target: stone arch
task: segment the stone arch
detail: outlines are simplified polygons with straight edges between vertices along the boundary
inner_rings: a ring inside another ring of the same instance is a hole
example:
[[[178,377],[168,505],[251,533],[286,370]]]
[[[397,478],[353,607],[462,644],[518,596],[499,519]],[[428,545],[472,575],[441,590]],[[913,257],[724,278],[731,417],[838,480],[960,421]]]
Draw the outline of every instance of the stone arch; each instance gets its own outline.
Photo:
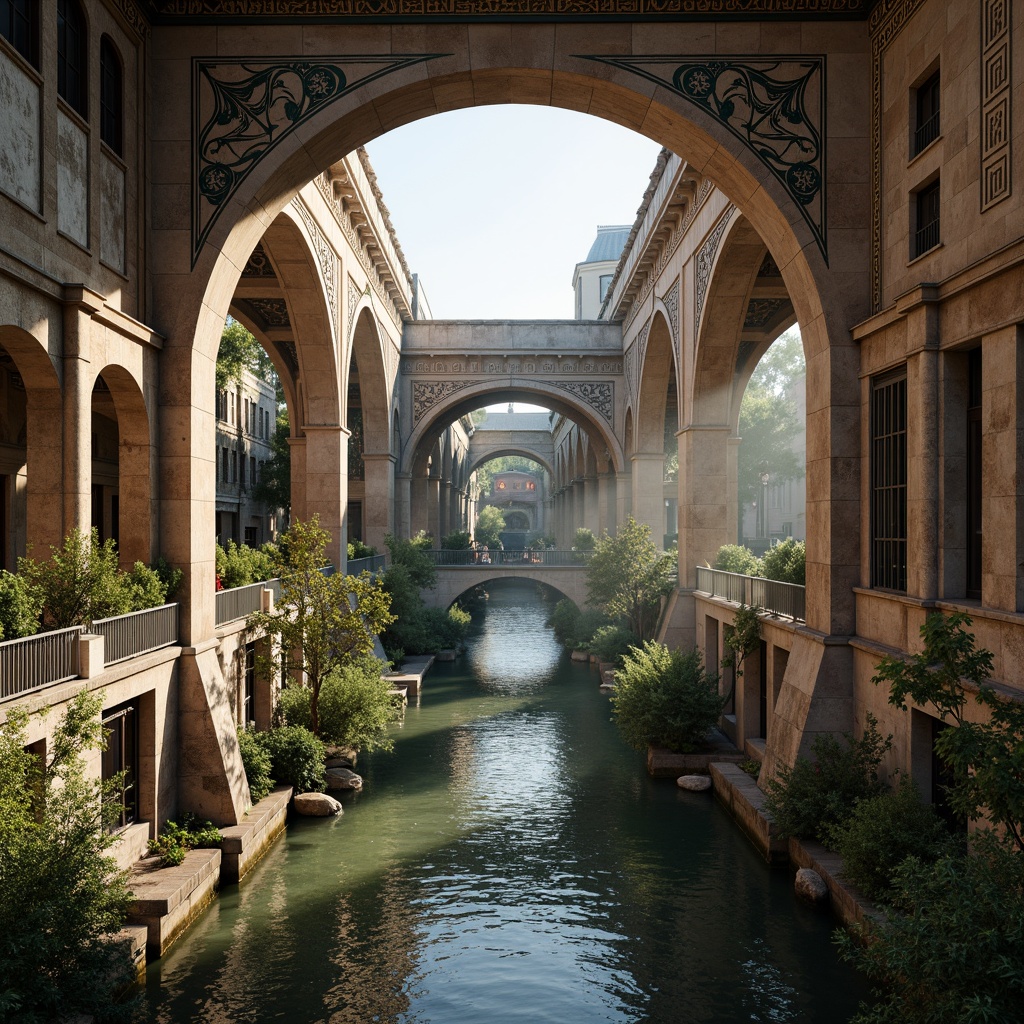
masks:
[[[203,231],[204,244],[194,251],[187,296],[180,291],[188,260],[183,246],[156,246],[154,302],[168,317],[161,327],[171,342],[165,349],[165,365],[180,379],[201,387],[214,333],[223,321],[230,281],[254,242],[300,187],[341,156],[398,125],[451,108],[506,101],[581,108],[647,135],[677,153],[730,196],[761,237],[766,239],[794,300],[808,355],[809,385],[822,414],[822,472],[826,480],[855,477],[857,431],[847,429],[858,404],[836,369],[850,360],[833,350],[853,347],[847,333],[850,322],[869,313],[868,207],[843,210],[826,252],[821,233],[828,230],[824,209],[819,233],[805,215],[808,210],[776,175],[766,171],[753,143],[748,147],[712,109],[690,101],[679,86],[681,67],[658,71],[650,54],[634,53],[649,33],[595,38],[591,25],[558,25],[558,46],[536,46],[534,25],[496,25],[502,45],[486,42],[473,26],[424,26],[417,36],[423,54],[405,60],[378,53],[381,71],[305,116],[301,130],[284,132],[233,192],[220,198],[217,221]],[[809,560],[819,563],[811,585],[822,592],[810,620],[827,631],[849,632],[853,625],[850,585],[858,572],[856,494],[847,499],[823,481],[822,542]],[[190,61],[169,61],[158,80],[156,104],[189,94]],[[848,104],[853,113],[841,123],[844,134],[866,136],[870,102],[865,90]],[[190,179],[189,153],[164,177],[175,196]],[[183,532],[193,565],[207,554],[203,539]],[[329,26],[325,38],[344,53],[343,26]],[[203,493],[196,468],[184,498]],[[176,463],[191,452],[167,452],[168,476]],[[822,146],[826,151],[830,139],[822,111]],[[819,64],[820,76],[841,74],[841,61],[832,71]],[[197,449],[188,430],[177,443]],[[713,53],[714,43],[699,59],[731,58]],[[841,553],[832,552],[832,536],[846,547]],[[615,52],[586,56],[595,47]],[[169,406],[188,403],[170,397]],[[664,26],[671,34],[684,29]]]
[[[356,315],[352,333],[351,357],[344,369],[346,387],[342,390],[347,397],[351,363],[354,359],[358,370],[360,395],[363,412],[363,424],[365,451],[372,454],[384,454],[390,452],[389,427],[390,390],[382,348],[383,338],[370,306],[366,304]]]
[[[520,456],[532,460],[542,467],[549,475],[551,479],[555,479],[555,464],[527,447],[511,445],[484,452],[478,457],[467,461],[468,475],[470,475],[491,460],[508,456]]]
[[[154,483],[155,479],[156,449],[152,442],[152,432],[142,390],[137,380],[127,369],[116,364],[108,364],[97,374],[93,389],[94,395],[101,380],[109,394],[116,417],[117,437],[117,468],[118,520],[116,532],[121,568],[130,569],[137,560],[149,564],[153,559],[158,505]]]
[[[60,545],[63,533],[63,400],[60,379],[44,344],[23,328],[13,325],[0,325],[0,349],[7,356],[5,369],[11,388],[24,393],[24,413],[12,403],[0,411],[2,433],[7,441],[6,458],[0,473],[3,530],[0,539],[3,547],[0,565],[13,572],[17,557],[25,555],[30,546],[39,557],[45,557],[50,545]]]

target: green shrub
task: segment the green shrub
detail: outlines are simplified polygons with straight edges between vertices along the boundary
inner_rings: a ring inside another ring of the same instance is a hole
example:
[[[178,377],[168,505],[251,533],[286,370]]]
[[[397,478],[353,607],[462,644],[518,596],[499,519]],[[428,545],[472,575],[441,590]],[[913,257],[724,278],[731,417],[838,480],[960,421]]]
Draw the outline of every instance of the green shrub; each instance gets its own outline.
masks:
[[[320,696],[320,723],[321,737],[327,742],[358,751],[391,750],[394,744],[388,734],[388,727],[397,717],[395,704],[390,693],[391,683],[381,677],[385,665],[377,658],[367,657],[356,660],[337,671],[324,682]]]
[[[470,548],[471,544],[471,536],[469,530],[455,530],[441,539],[441,549],[456,550],[465,550]]]
[[[182,815],[180,824],[170,820],[166,822],[157,838],[148,841],[149,852],[160,856],[161,866],[175,866],[180,864],[189,850],[199,848],[218,848],[223,837],[210,821],[202,821],[192,813]]]
[[[598,630],[611,623],[609,617],[601,609],[585,608],[580,614],[576,622],[574,630],[566,639],[565,644],[568,649],[573,650],[590,651],[590,644]]]
[[[404,567],[408,578],[417,590],[432,589],[436,585],[437,570],[433,560],[423,552],[431,548],[431,540],[425,535],[421,534],[411,540],[401,540],[389,535],[384,538],[391,557],[391,566],[388,571],[399,566]],[[385,586],[390,591],[385,573]]]
[[[581,527],[577,529],[573,540],[572,549],[579,552],[589,552],[594,550],[597,540],[593,532],[589,528]]]
[[[727,544],[719,548],[714,561],[713,568],[724,571],[752,576],[761,576],[761,570],[760,561],[749,548],[735,544]]]
[[[278,727],[286,725],[297,726],[309,729],[311,718],[311,694],[309,688],[301,684],[292,684],[283,688],[279,693],[274,712],[274,726]],[[265,744],[261,738],[263,733],[254,734],[258,742],[266,749]]]
[[[589,645],[590,651],[598,657],[601,662],[612,663],[617,667],[621,667],[623,658],[632,647],[640,646],[641,642],[634,633],[624,626],[611,624],[600,627],[594,634]]]
[[[135,611],[158,607],[167,603],[167,584],[156,569],[137,561],[125,582],[129,592],[130,610]]]
[[[217,544],[215,556],[216,560],[216,571],[225,589],[231,589],[275,578],[280,570],[280,553],[274,544],[265,544],[258,550],[229,540],[224,548]]]
[[[273,789],[272,767],[270,755],[252,730],[240,729],[238,735],[240,754],[248,782],[252,803],[257,803],[268,795]],[[284,692],[290,692],[287,688]]]
[[[761,575],[768,579],[794,584],[805,585],[805,568],[806,550],[804,542],[789,538],[771,546],[761,559]]]
[[[973,835],[971,855],[950,852],[927,861],[909,857],[897,870],[892,888],[892,907],[885,922],[872,924],[868,942],[862,930],[836,935],[842,957],[861,969],[872,980],[875,1003],[862,1005],[852,1024],[1009,1024],[1020,1021],[1024,980],[1024,857],[1007,841],[1000,842],[991,832]]]
[[[0,640],[9,640],[30,635],[38,631],[41,608],[38,596],[31,590],[23,577],[6,571],[0,571]]]
[[[617,686],[611,697],[614,718],[626,742],[635,749],[644,750],[651,744],[679,752],[691,751],[706,739],[722,712],[725,699],[718,692],[717,677],[709,675],[703,667],[701,653],[697,648],[683,652],[649,640],[625,656],[622,669],[616,675]]]
[[[376,548],[366,544],[358,539],[347,542],[347,558],[350,560],[371,557],[378,553]]]
[[[153,563],[152,568],[160,578],[164,585],[164,599],[165,603],[173,601],[183,581],[183,574],[182,570],[172,567],[162,555]]]
[[[576,604],[567,598],[562,598],[555,606],[547,622],[553,629],[556,639],[565,646],[569,637],[575,635],[577,631],[577,626],[580,616],[580,611]]]
[[[307,728],[296,724],[286,724],[255,735],[270,757],[272,775],[279,783],[292,786],[296,793],[324,791],[325,785],[325,744]],[[301,689],[289,687],[283,693]]]
[[[949,837],[943,823],[931,805],[922,802],[911,779],[903,775],[896,789],[858,802],[846,820],[829,827],[826,832],[826,843],[842,856],[845,877],[871,898],[883,900],[890,898],[897,868],[910,855],[927,862],[939,856],[948,844]]]
[[[885,788],[877,775],[882,756],[891,748],[892,736],[883,740],[877,729],[877,721],[869,712],[862,738],[856,739],[848,733],[839,737],[829,734],[819,735],[812,743],[813,761],[799,756],[793,767],[783,766],[765,786],[765,803],[782,837],[814,838],[826,842],[829,828],[846,820],[858,802],[879,795]]]

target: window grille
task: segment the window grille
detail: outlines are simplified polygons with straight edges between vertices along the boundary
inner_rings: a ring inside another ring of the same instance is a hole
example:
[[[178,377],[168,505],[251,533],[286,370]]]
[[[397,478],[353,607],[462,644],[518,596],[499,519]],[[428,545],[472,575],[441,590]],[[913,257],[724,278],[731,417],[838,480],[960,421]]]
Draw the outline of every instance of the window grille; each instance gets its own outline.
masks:
[[[914,238],[914,257],[919,256],[939,244],[940,210],[940,188],[938,180],[918,192],[916,196],[917,228]]]
[[[872,586],[905,592],[907,577],[907,384],[905,370],[896,375],[890,375],[873,382],[871,404],[871,577]]]
[[[39,57],[39,9],[38,0],[0,0],[0,34],[27,60],[38,69]]]
[[[919,153],[938,137],[940,125],[940,84],[939,73],[936,72],[916,90],[916,124],[914,134],[913,157]]]
[[[115,153],[120,156],[123,150],[123,75],[121,61],[110,39],[106,35],[101,39],[100,52],[100,126],[101,140]]]
[[[85,119],[88,115],[87,96],[87,43],[85,18],[81,7],[76,0],[58,0],[57,9],[58,35],[58,94]]]
[[[138,793],[137,786],[138,764],[138,709],[134,703],[128,703],[104,712],[102,724],[106,740],[106,749],[102,752],[101,779],[106,782],[121,775],[123,784],[119,791],[106,797],[120,809],[112,828],[121,828],[135,821],[138,816]]]

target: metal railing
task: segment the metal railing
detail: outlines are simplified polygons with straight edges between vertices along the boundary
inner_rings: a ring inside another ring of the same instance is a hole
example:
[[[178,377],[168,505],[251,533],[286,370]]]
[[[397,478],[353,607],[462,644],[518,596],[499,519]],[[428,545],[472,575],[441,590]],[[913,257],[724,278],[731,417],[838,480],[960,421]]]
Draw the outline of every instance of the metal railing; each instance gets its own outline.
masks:
[[[561,567],[584,568],[590,559],[592,552],[552,549],[512,549],[492,550],[486,553],[467,549],[450,550],[446,549],[430,549],[422,551],[436,566],[445,568],[454,567],[483,568],[496,565],[530,567]]]
[[[385,569],[386,556],[382,554],[378,554],[357,559],[351,559],[347,561],[346,572],[349,575],[356,575],[365,570],[374,573]]]
[[[0,700],[50,684],[76,678],[79,673],[79,636],[84,630],[83,625],[46,632],[23,638],[0,642]]]
[[[245,586],[216,592],[215,622],[217,626],[245,617],[260,610],[262,606],[262,593],[264,589],[269,589],[275,593],[275,600],[280,598],[280,581],[276,579],[269,581],[262,581]]]
[[[92,622],[91,632],[104,637],[104,662],[107,666],[168,646],[178,644],[178,603],[173,603]]]
[[[789,617],[797,621],[805,621],[805,586],[792,584],[702,567],[696,567],[696,589],[713,597],[718,597],[738,604],[755,605],[772,614]]]

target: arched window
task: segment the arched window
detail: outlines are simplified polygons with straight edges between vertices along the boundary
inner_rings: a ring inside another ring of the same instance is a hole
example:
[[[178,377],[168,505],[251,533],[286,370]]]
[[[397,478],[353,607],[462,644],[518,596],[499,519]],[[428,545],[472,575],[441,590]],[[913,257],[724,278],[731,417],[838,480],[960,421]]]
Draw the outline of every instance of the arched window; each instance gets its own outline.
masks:
[[[0,34],[9,41],[14,48],[34,66],[38,68],[39,38],[39,7],[38,0],[0,0]]]
[[[87,45],[85,16],[77,0],[58,0],[57,8],[58,22],[58,93],[65,101],[84,118],[88,117]]]
[[[100,128],[101,140],[120,157],[123,149],[123,74],[121,61],[113,44],[108,36],[103,36],[100,45]]]

